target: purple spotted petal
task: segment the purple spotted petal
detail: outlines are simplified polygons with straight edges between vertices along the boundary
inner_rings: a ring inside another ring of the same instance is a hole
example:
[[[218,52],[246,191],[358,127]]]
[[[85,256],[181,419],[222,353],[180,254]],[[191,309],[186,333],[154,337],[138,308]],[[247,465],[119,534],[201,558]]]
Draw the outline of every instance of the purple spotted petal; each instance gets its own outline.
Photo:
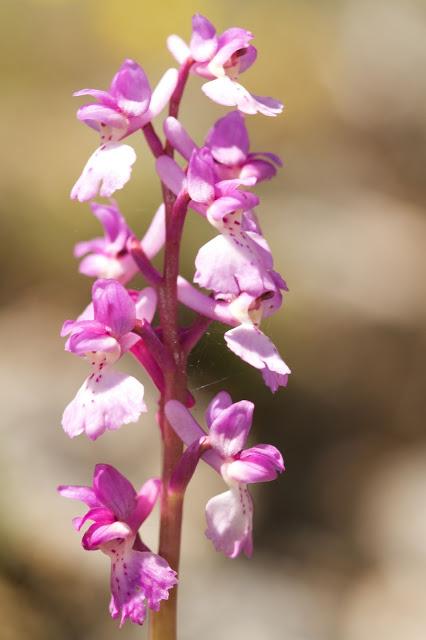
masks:
[[[110,604],[111,617],[120,619],[120,626],[128,619],[137,624],[142,625],[145,619],[147,607],[155,611],[159,610],[161,600],[168,599],[168,592],[177,582],[176,574],[164,559],[154,553],[137,551],[131,548],[125,543],[118,545],[111,543],[103,551],[111,557],[112,566],[111,571],[111,588],[112,596]]]
[[[84,433],[91,439],[95,440],[107,430],[115,430],[128,423],[137,421],[141,413],[147,410],[143,399],[144,387],[138,380],[122,373],[103,369],[103,373],[97,375],[93,374],[86,379],[74,398],[65,409],[62,420],[63,429],[71,438]]]
[[[100,147],[92,154],[85,166],[81,175],[75,184],[71,192],[71,199],[78,200],[82,202],[90,200],[98,196],[109,197],[117,190],[121,189],[130,179],[132,167],[136,159],[135,151],[130,146],[115,142],[111,142]]]
[[[250,557],[253,549],[252,540],[252,528],[253,506],[252,500],[247,488],[242,484],[210,499],[206,506],[206,516],[207,524],[206,535],[213,543],[217,551],[222,551],[228,558],[234,558],[243,552]]]
[[[237,231],[217,236],[201,247],[195,259],[196,272],[193,280],[204,288],[209,289],[218,294],[228,294],[237,296],[242,292],[246,292],[256,297],[260,296],[266,291],[274,291],[276,287],[273,277],[270,272],[269,257],[264,255],[260,247],[247,233],[241,232],[241,227],[234,226]]]
[[[211,443],[215,450],[225,459],[233,457],[242,450],[245,444],[251,427],[254,408],[254,403],[244,400],[233,404],[226,408],[217,415],[210,426],[209,437]]]
[[[120,130],[124,133],[127,129],[129,125],[129,119],[122,113],[118,112],[115,108],[103,104],[95,103],[94,104],[84,105],[77,110],[77,118],[92,128],[99,132],[101,128],[101,125]]]

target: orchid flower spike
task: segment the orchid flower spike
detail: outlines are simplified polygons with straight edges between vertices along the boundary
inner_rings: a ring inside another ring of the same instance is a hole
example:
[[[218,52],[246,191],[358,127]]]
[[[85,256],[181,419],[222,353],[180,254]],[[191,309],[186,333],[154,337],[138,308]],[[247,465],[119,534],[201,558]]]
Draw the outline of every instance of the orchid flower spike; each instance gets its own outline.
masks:
[[[284,463],[281,454],[276,447],[266,444],[260,444],[250,448],[244,449],[252,423],[254,404],[244,400],[233,404],[229,394],[223,391],[213,398],[206,412],[208,435],[194,419],[186,407],[176,400],[170,400],[166,405],[166,415],[172,427],[186,445],[193,448],[194,456],[199,451],[205,451],[206,446],[211,447],[206,453],[202,453],[202,458],[220,474],[230,489],[210,499],[206,506],[206,517],[207,523],[206,536],[211,539],[217,551],[221,551],[231,559],[243,552],[248,556],[252,555],[253,503],[247,484],[274,480],[284,469]],[[193,445],[199,441],[203,448],[197,450]]]
[[[142,625],[146,617],[147,607],[155,611],[159,610],[161,600],[168,599],[169,591],[177,582],[176,574],[164,559],[149,550],[139,537],[138,529],[150,514],[161,491],[161,480],[153,478],[147,481],[137,493],[129,481],[113,466],[106,464],[99,464],[95,467],[92,486],[63,485],[58,487],[58,492],[64,497],[82,501],[90,508],[83,517],[77,517],[72,521],[77,532],[90,520],[94,521],[83,535],[82,546],[86,551],[100,550],[111,559],[111,599],[109,608],[112,618],[120,618],[120,627],[128,619],[134,623]]]
[[[146,411],[143,385],[133,377],[113,370],[112,365],[138,342],[139,337],[132,332],[137,319],[151,321],[155,312],[157,298],[154,289],[147,288],[139,294],[136,303],[125,287],[113,280],[99,280],[94,283],[92,290],[92,303],[77,321],[68,320],[64,324],[60,335],[68,336],[65,349],[90,361],[92,371],[64,412],[62,422],[63,430],[72,438],[84,432],[90,439],[95,440],[107,430],[115,430],[128,423],[137,421],[141,413]]]
[[[97,102],[80,107],[77,112],[77,118],[100,133],[101,144],[89,159],[71,192],[71,198],[83,202],[99,196],[109,197],[128,182],[136,156],[134,149],[130,146],[122,143],[121,140],[149,123],[154,117],[160,113],[170,98],[176,86],[178,74],[176,69],[168,69],[153,92],[143,69],[134,60],[126,59],[112,80],[109,90],[85,89],[75,92],[75,96],[91,95]]]
[[[212,80],[203,85],[202,90],[210,99],[221,105],[237,107],[242,112],[248,114],[262,113],[267,116],[275,116],[282,111],[283,105],[273,98],[257,96],[249,93],[243,86],[236,81],[238,75],[248,69],[255,62],[257,55],[257,50],[249,43],[253,38],[253,33],[241,28],[229,28],[218,36],[215,28],[208,19],[197,13],[192,19],[192,35],[189,47],[179,36],[174,35],[170,36],[167,41],[168,48],[177,61],[182,63],[191,58],[194,62],[190,71],[200,76]]]

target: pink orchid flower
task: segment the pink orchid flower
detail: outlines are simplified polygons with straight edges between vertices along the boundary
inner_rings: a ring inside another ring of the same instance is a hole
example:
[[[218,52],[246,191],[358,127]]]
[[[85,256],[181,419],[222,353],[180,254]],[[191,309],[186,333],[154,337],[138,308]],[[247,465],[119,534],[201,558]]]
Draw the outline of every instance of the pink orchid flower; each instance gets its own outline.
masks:
[[[223,391],[213,398],[206,411],[206,420],[209,431],[208,436],[183,404],[175,400],[169,401],[166,406],[166,413],[170,424],[189,449],[190,454],[195,457],[200,454],[200,449],[195,446],[198,442],[203,448],[202,458],[220,474],[230,489],[210,499],[206,505],[207,537],[211,539],[217,551],[222,551],[226,556],[233,558],[243,552],[248,556],[252,555],[253,504],[247,484],[274,480],[284,469],[284,463],[280,452],[272,445],[260,444],[248,449],[244,449],[251,426],[254,408],[254,403],[244,400],[233,404],[229,394]],[[193,460],[189,463],[194,466]]]
[[[164,559],[150,551],[141,541],[138,530],[151,512],[161,491],[161,480],[153,478],[147,481],[137,493],[129,481],[115,467],[105,464],[99,464],[95,467],[92,487],[86,486],[63,485],[58,487],[58,492],[64,497],[82,501],[89,507],[89,511],[82,517],[74,518],[73,525],[78,532],[87,521],[94,521],[83,535],[82,544],[86,551],[100,550],[111,559],[111,598],[109,610],[113,618],[120,618],[120,627],[128,619],[137,624],[144,624],[148,607],[154,611],[159,611],[161,600],[168,599],[169,591],[177,582],[176,574]]]
[[[135,235],[128,226],[115,201],[111,200],[110,205],[91,202],[91,210],[101,223],[104,229],[104,236],[77,243],[74,248],[74,256],[78,258],[85,256],[78,267],[81,274],[96,278],[114,278],[123,284],[129,281],[138,272],[138,268],[127,249],[127,241]],[[149,228],[141,241],[141,247],[148,259],[152,259],[164,245],[165,235],[165,221],[164,204],[161,204],[154,216]]]
[[[139,341],[139,337],[132,332],[137,319],[151,321],[154,315],[156,306],[156,294],[153,289],[147,288],[141,292],[135,302],[127,290],[115,280],[99,280],[94,283],[92,290],[92,303],[77,321],[68,320],[64,324],[60,335],[68,336],[65,349],[90,361],[92,371],[64,412],[62,422],[63,430],[72,438],[84,432],[90,439],[95,440],[107,430],[115,430],[128,423],[137,421],[141,413],[146,410],[143,385],[133,377],[113,370],[112,365]]]
[[[121,142],[121,140],[149,123],[154,117],[160,113],[170,98],[176,86],[178,74],[176,69],[168,69],[152,93],[147,77],[142,69],[134,60],[126,59],[112,80],[109,90],[85,89],[75,92],[75,96],[91,95],[97,102],[80,107],[77,112],[77,118],[100,133],[101,144],[89,159],[71,192],[71,198],[83,202],[98,196],[110,197],[115,191],[122,188],[130,179],[132,167],[136,159],[136,153],[132,147]]]
[[[282,167],[282,160],[276,155],[269,152],[249,152],[249,138],[243,113],[237,111],[232,111],[215,123],[208,133],[203,145],[210,150],[214,161],[215,171],[219,180],[238,178],[254,178],[256,183],[270,179],[276,175],[278,167]],[[164,123],[164,131],[169,141],[173,146],[185,159],[189,161],[194,150],[199,149],[180,122],[175,117],[167,117]]]
[[[241,28],[229,28],[218,37],[214,27],[208,19],[197,13],[192,19],[192,35],[189,47],[179,36],[175,35],[170,36],[167,41],[168,48],[177,61],[181,64],[190,59],[194,61],[190,71],[200,76],[212,80],[203,85],[202,90],[210,99],[221,105],[237,107],[242,112],[248,114],[262,113],[267,116],[275,116],[282,112],[283,106],[280,102],[272,98],[258,96],[251,94],[240,84],[236,80],[239,74],[248,69],[254,62],[257,56],[257,50],[249,43],[253,38],[253,33]]]

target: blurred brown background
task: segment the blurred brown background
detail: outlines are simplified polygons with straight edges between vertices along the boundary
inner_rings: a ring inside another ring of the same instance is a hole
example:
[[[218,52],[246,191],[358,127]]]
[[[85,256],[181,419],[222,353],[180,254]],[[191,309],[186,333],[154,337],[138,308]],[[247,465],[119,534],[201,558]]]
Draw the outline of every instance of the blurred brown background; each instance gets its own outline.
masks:
[[[87,206],[70,202],[68,192],[97,143],[96,135],[74,119],[79,100],[71,97],[72,91],[88,86],[105,88],[125,56],[139,60],[154,83],[173,61],[165,47],[166,36],[173,31],[188,39],[191,14],[200,10],[221,30],[238,25],[254,31],[260,59],[242,80],[255,93],[282,98],[287,108],[281,118],[248,117],[253,149],[280,152],[286,166],[272,183],[260,185],[262,226],[290,288],[283,310],[264,325],[294,372],[288,388],[272,397],[257,373],[226,351],[220,327],[215,326],[193,356],[190,383],[202,406],[224,386],[237,398],[253,398],[256,403],[254,439],[277,444],[284,452],[288,470],[278,482],[256,487],[255,558],[230,561],[217,555],[204,536],[204,504],[223,484],[203,466],[188,494],[182,566],[181,613],[182,639],[343,640],[424,640],[426,636],[426,442],[424,426],[424,287],[426,112],[426,6],[424,0],[213,0],[196,4],[183,0],[152,3],[133,0],[1,0],[0,7],[2,161],[0,166],[2,251],[2,305],[0,309],[2,364],[0,575],[0,637],[4,640],[102,640],[143,638],[145,631],[127,625],[121,632],[108,616],[108,566],[103,554],[85,554],[69,521],[83,509],[55,495],[58,483],[87,483],[95,461],[112,462],[138,485],[150,474],[158,473],[158,439],[153,419],[155,398],[147,383],[150,414],[93,444],[82,438],[70,442],[60,428],[61,412],[85,377],[85,364],[65,353],[58,332],[63,319],[76,316],[87,301],[90,281],[78,275],[72,253],[74,242],[100,234]],[[131,183],[116,196],[133,229],[142,234],[159,200],[158,184],[142,139],[135,139],[138,156]],[[200,92],[200,79],[192,78],[181,116],[198,142],[223,109],[208,102]],[[192,215],[186,229],[183,271],[190,278],[197,247],[213,233]],[[146,542],[156,545],[155,517],[144,527]]]

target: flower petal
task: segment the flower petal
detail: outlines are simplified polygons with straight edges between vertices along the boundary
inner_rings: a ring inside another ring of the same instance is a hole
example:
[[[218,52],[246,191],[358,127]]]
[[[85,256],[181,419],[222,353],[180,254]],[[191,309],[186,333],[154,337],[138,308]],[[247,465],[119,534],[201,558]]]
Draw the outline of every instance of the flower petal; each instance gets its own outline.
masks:
[[[196,272],[193,280],[202,287],[214,291],[217,295],[226,294],[237,296],[244,291],[256,298],[269,291],[275,291],[276,285],[269,264],[269,256],[264,255],[261,248],[253,240],[247,232],[242,232],[240,226],[234,226],[234,232],[218,235],[200,248],[195,260]],[[232,228],[232,215],[229,215],[229,224]],[[223,220],[228,223],[226,215]],[[236,220],[236,224],[240,225],[240,221]]]
[[[232,404],[216,415],[210,427],[209,438],[212,445],[225,459],[234,456],[242,450],[245,444],[252,422],[254,407],[254,403],[244,400],[239,402]]]
[[[176,87],[178,79],[178,72],[175,68],[170,68],[163,74],[153,92],[149,109],[152,118],[161,112],[169,101]]]
[[[173,159],[166,155],[163,155],[156,159],[156,170],[162,182],[177,196],[182,189],[186,180],[184,172],[180,167]]]
[[[254,159],[245,164],[242,168],[240,172],[240,178],[255,177],[257,182],[268,180],[272,178],[276,175],[277,171],[276,167],[271,163],[265,160],[259,159]]]
[[[274,392],[281,386],[287,386],[288,375],[292,372],[279,355],[277,350],[269,338],[254,326],[247,324],[243,324],[225,333],[224,337],[229,349],[252,366],[261,370],[265,382],[270,389]]]
[[[235,106],[244,113],[251,115],[255,114],[259,112],[267,116],[275,116],[282,112],[283,106],[280,102],[272,98],[266,97],[255,96],[249,93],[243,86],[226,76],[215,79],[202,85],[202,90],[210,99],[219,104],[226,106]]]
[[[91,508],[99,507],[100,505],[99,501],[94,491],[91,487],[86,486],[70,485],[61,485],[57,487],[58,493],[63,497],[71,499],[78,500],[84,503]]]
[[[218,43],[216,35],[216,30],[212,24],[204,17],[200,14],[195,14],[192,19],[192,35],[190,43],[190,49],[192,57],[199,62],[204,62],[212,58],[216,52]]]
[[[151,322],[155,314],[157,305],[157,299],[158,297],[156,291],[151,287],[145,287],[141,292],[136,292],[136,296],[134,299],[136,311],[136,318],[139,320],[144,320]]]
[[[122,136],[129,126],[129,121],[127,117],[112,107],[96,103],[94,104],[84,105],[78,109],[77,114],[78,119],[97,131],[101,131],[101,126],[108,127],[122,131]]]
[[[167,418],[174,430],[184,443],[189,447],[195,441],[197,441],[201,438],[206,436],[206,434],[185,406],[177,400],[171,400],[165,405],[165,410]],[[215,451],[210,450],[202,455],[204,460],[220,473],[220,468],[223,461]]]
[[[141,413],[147,410],[143,399],[144,387],[139,381],[132,377],[119,372],[105,370],[97,375],[93,374],[84,382],[74,398],[65,409],[62,420],[63,429],[71,438],[84,433],[91,439],[95,440],[107,430],[115,430],[128,423],[137,421]]]
[[[116,99],[118,107],[125,113],[130,116],[139,116],[145,112],[149,105],[151,97],[151,91],[148,79],[144,71],[134,60],[126,59],[114,77],[111,83],[110,90],[111,95]]]
[[[77,517],[73,519],[73,525],[76,531],[80,531],[83,525],[89,520],[93,520],[97,524],[108,524],[114,522],[115,520],[114,514],[110,510],[103,507],[96,507],[91,509],[82,517]]]
[[[205,415],[206,422],[208,427],[210,427],[214,419],[225,409],[232,405],[232,399],[229,393],[225,391],[220,391],[211,401],[208,406]]]
[[[162,487],[162,481],[158,478],[151,478],[145,482],[139,491],[136,497],[136,507],[131,522],[133,530],[138,530],[141,525],[148,517],[152,511],[158,498],[160,495]]]
[[[249,139],[243,116],[239,111],[233,111],[217,121],[208,133],[205,144],[209,147],[215,160],[220,163],[231,167],[243,163],[247,156],[249,149]]]
[[[129,549],[126,543],[119,545],[112,543],[102,550],[111,557],[112,564],[111,573],[111,588],[112,596],[110,604],[110,613],[113,618],[120,617],[120,626],[128,619],[137,624],[143,624],[146,614],[146,606],[155,611],[159,610],[161,600],[168,599],[168,592],[177,582],[176,574],[164,559],[154,553],[137,551],[133,549]]]
[[[136,320],[136,311],[134,302],[125,287],[116,281],[111,279],[99,279],[94,284],[92,288],[92,297],[94,308],[95,319],[110,329],[114,337],[119,339],[134,328]]]
[[[135,536],[130,528],[126,523],[117,521],[110,524],[100,525],[96,523],[90,527],[83,536],[82,541],[83,547],[87,550],[97,550],[102,546],[113,541],[124,540]]]
[[[252,555],[252,528],[253,506],[252,499],[245,485],[239,485],[230,490],[211,498],[206,505],[206,516],[207,524],[206,535],[213,543],[216,550],[224,553],[227,557],[234,558],[243,551],[248,557]]]
[[[93,488],[100,502],[106,506],[116,517],[120,521],[127,522],[128,518],[132,515],[136,505],[136,492],[129,480],[119,472],[116,468],[111,465],[105,464],[96,464],[93,477]]]
[[[187,446],[191,445],[194,441],[206,435],[203,430],[193,417],[186,407],[180,402],[176,400],[169,400],[165,407],[165,412],[168,420],[176,433]]]
[[[100,146],[91,156],[85,166],[81,175],[75,184],[71,192],[71,199],[76,199],[82,202],[89,200],[98,196],[109,197],[117,190],[121,189],[130,179],[132,167],[136,159],[136,154],[132,147],[117,142],[113,142]]]
[[[214,199],[215,193],[214,185],[215,183],[215,177],[213,161],[210,151],[206,148],[193,151],[188,167],[187,180],[187,189],[192,201],[203,203],[209,203]]]
[[[149,227],[141,241],[141,248],[149,259],[152,259],[163,248],[165,241],[165,208],[163,202],[157,210],[152,219]]]
[[[176,118],[170,116],[165,119],[163,127],[165,135],[174,148],[187,160],[189,160],[193,151],[198,148],[183,126]]]
[[[188,46],[180,36],[173,34],[167,38],[167,47],[179,64],[183,64],[190,56],[191,54],[190,50]]]
[[[231,57],[238,52],[246,50],[250,46],[249,43],[254,37],[252,33],[244,29],[237,27],[233,27],[224,31],[220,36],[218,50],[209,67],[211,70],[221,67],[233,66],[233,61]],[[240,57],[238,54],[237,56],[238,60]]]
[[[228,465],[226,470],[227,476],[236,481],[246,483],[264,482],[274,480],[278,473],[284,472],[284,464],[282,456],[278,449],[272,445],[260,444],[254,447],[242,451],[239,459],[232,462]]]

